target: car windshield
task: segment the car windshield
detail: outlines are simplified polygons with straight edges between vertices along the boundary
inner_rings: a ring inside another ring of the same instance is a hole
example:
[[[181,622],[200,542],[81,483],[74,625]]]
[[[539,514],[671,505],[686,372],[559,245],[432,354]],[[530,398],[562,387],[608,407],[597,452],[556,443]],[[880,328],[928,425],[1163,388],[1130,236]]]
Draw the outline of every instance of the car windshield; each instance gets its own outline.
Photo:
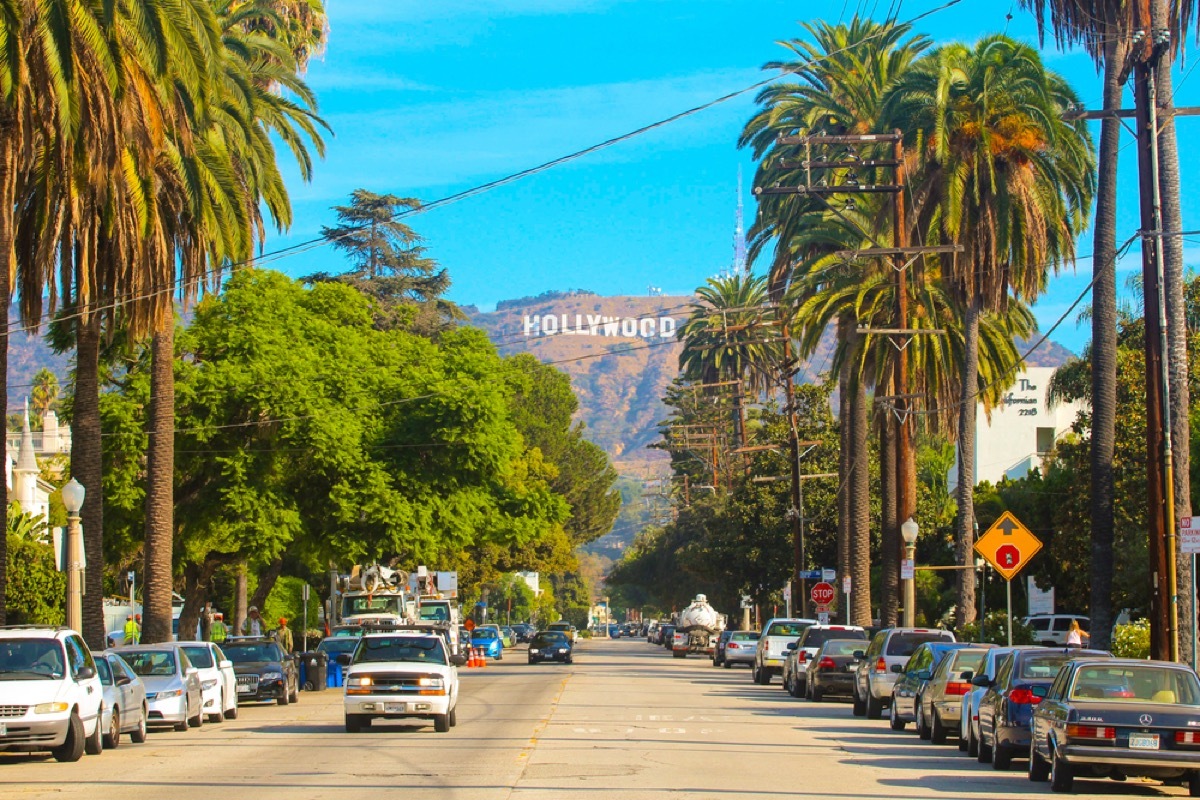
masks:
[[[317,650],[334,656],[346,653],[352,653],[359,643],[359,639],[346,636],[335,638],[328,638],[324,640],[318,645]]]
[[[826,641],[823,646],[822,653],[827,656],[847,656],[852,655],[856,652],[863,649],[862,640],[853,640],[839,639]]]
[[[1151,703],[1194,705],[1200,704],[1200,685],[1194,673],[1187,670],[1152,665],[1140,666],[1119,665],[1107,666],[1081,666],[1077,672],[1069,695],[1071,699],[1102,699],[1106,701],[1137,701]]]
[[[866,639],[865,632],[860,631],[848,630],[815,629],[811,628],[806,631],[803,641],[805,647],[818,647],[825,642],[834,639]]]
[[[346,616],[371,613],[399,613],[401,596],[395,595],[371,596],[363,595],[343,597],[342,617]]]
[[[182,648],[187,656],[192,665],[199,669],[207,669],[215,666],[210,649],[204,646],[186,646]]]
[[[558,632],[543,632],[536,635],[531,642],[530,645],[535,647],[539,646],[564,645],[568,643],[568,638],[565,634]]]
[[[60,679],[64,674],[64,663],[62,647],[55,639],[12,639],[0,642],[0,674],[5,680],[22,679]]]
[[[570,625],[567,623],[552,623],[549,627],[550,630],[566,631],[570,629]]]
[[[390,636],[388,637],[366,637],[360,643],[355,653],[353,663],[380,662],[409,662],[447,664],[445,650],[440,639],[434,637]]]
[[[113,686],[113,677],[110,665],[106,659],[102,658],[95,658],[97,672],[102,684],[106,686]]]
[[[1021,679],[1042,680],[1048,681],[1054,679],[1060,668],[1071,656],[1062,652],[1053,651],[1049,652],[1026,653],[1020,660],[1020,675]]]
[[[240,644],[227,642],[224,647],[224,651],[229,660],[236,664],[259,662],[277,662],[281,660],[278,646],[272,643],[248,643]]]
[[[920,645],[929,642],[935,642],[951,639],[947,633],[938,631],[929,631],[925,632],[902,632],[893,634],[889,639],[885,655],[892,656],[911,656]]]
[[[476,629],[472,634],[472,639],[487,640],[498,638],[497,632],[491,629]]]
[[[448,621],[450,617],[447,606],[439,604],[428,605],[422,604],[418,613],[421,621]]]
[[[731,639],[734,641],[757,641],[760,635],[756,632],[749,631],[747,632],[737,632],[733,633]]]
[[[170,676],[176,674],[176,661],[175,654],[171,651],[147,651],[125,652],[122,655],[133,671],[140,676]]]
[[[768,636],[784,636],[797,637],[801,636],[808,627],[810,627],[810,623],[790,622],[774,622],[770,626],[766,634]]]

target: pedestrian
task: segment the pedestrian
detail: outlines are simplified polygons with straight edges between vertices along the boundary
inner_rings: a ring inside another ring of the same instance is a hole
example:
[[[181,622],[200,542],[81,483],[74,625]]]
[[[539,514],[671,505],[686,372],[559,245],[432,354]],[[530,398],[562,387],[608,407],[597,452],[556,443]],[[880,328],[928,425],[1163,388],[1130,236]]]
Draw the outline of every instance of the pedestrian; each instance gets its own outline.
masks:
[[[223,619],[223,614],[220,612],[214,612],[210,632],[211,641],[218,644],[224,643],[228,635],[228,631]]]
[[[248,615],[242,625],[241,634],[248,636],[264,636],[266,633],[264,622],[256,606],[251,606],[248,611]]]
[[[128,615],[124,628],[124,641],[125,645],[136,645],[140,643],[141,626],[135,619],[133,615]]]
[[[1067,647],[1082,647],[1083,643],[1083,637],[1082,630],[1077,620],[1072,620],[1066,639],[1065,643]]]
[[[286,653],[290,654],[293,650],[294,643],[292,633],[288,627],[286,618],[281,617],[279,620],[279,627],[276,634],[276,640]]]

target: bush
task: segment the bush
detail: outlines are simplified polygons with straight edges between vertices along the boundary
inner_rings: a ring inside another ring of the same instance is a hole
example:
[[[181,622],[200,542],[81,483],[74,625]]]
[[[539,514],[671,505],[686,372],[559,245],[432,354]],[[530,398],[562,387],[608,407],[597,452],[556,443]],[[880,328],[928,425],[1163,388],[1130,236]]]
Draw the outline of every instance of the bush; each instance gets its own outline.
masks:
[[[40,540],[44,532],[44,525],[39,519],[23,512],[18,504],[12,503],[7,516],[7,580],[5,601],[9,624],[62,625],[65,619],[66,574],[56,570],[53,546]]]
[[[994,611],[987,614],[984,624],[984,637],[980,637],[979,622],[970,623],[956,630],[956,636],[960,641],[973,642],[985,642],[1000,645],[1007,645],[1007,611]],[[1034,644],[1033,630],[1018,620],[1014,619],[1013,626],[1013,645]]]
[[[1147,618],[1126,624],[1116,626],[1113,633],[1111,651],[1115,657],[1146,659],[1150,658],[1150,626]]]

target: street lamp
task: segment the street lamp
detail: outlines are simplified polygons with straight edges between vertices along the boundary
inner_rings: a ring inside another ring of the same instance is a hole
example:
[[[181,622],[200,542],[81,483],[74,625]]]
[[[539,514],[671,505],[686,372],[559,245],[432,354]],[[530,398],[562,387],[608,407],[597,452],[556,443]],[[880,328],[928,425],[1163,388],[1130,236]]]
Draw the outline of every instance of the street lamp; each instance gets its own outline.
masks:
[[[979,641],[982,643],[987,642],[986,635],[986,570],[987,564],[986,560],[977,555],[974,560],[975,568],[981,573],[980,602],[980,608]]]
[[[915,627],[915,544],[919,534],[919,526],[910,516],[901,526],[901,532],[905,545],[905,560],[910,570],[909,577],[905,580],[904,619],[905,627]]]
[[[66,550],[67,593],[66,616],[67,626],[77,632],[82,631],[82,556],[83,552],[80,522],[80,514],[86,494],[84,486],[73,477],[61,490],[62,498],[68,514]]]

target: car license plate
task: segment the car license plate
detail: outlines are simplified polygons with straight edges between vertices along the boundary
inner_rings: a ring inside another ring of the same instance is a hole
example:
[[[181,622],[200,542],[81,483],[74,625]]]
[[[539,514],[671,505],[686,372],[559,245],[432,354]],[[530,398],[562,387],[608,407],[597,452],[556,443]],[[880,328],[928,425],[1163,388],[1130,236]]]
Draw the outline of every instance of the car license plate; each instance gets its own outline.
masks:
[[[1131,734],[1129,738],[1129,749],[1137,749],[1156,750],[1160,749],[1159,734]]]
[[[402,713],[406,711],[406,703],[385,703],[385,712],[390,713]]]

